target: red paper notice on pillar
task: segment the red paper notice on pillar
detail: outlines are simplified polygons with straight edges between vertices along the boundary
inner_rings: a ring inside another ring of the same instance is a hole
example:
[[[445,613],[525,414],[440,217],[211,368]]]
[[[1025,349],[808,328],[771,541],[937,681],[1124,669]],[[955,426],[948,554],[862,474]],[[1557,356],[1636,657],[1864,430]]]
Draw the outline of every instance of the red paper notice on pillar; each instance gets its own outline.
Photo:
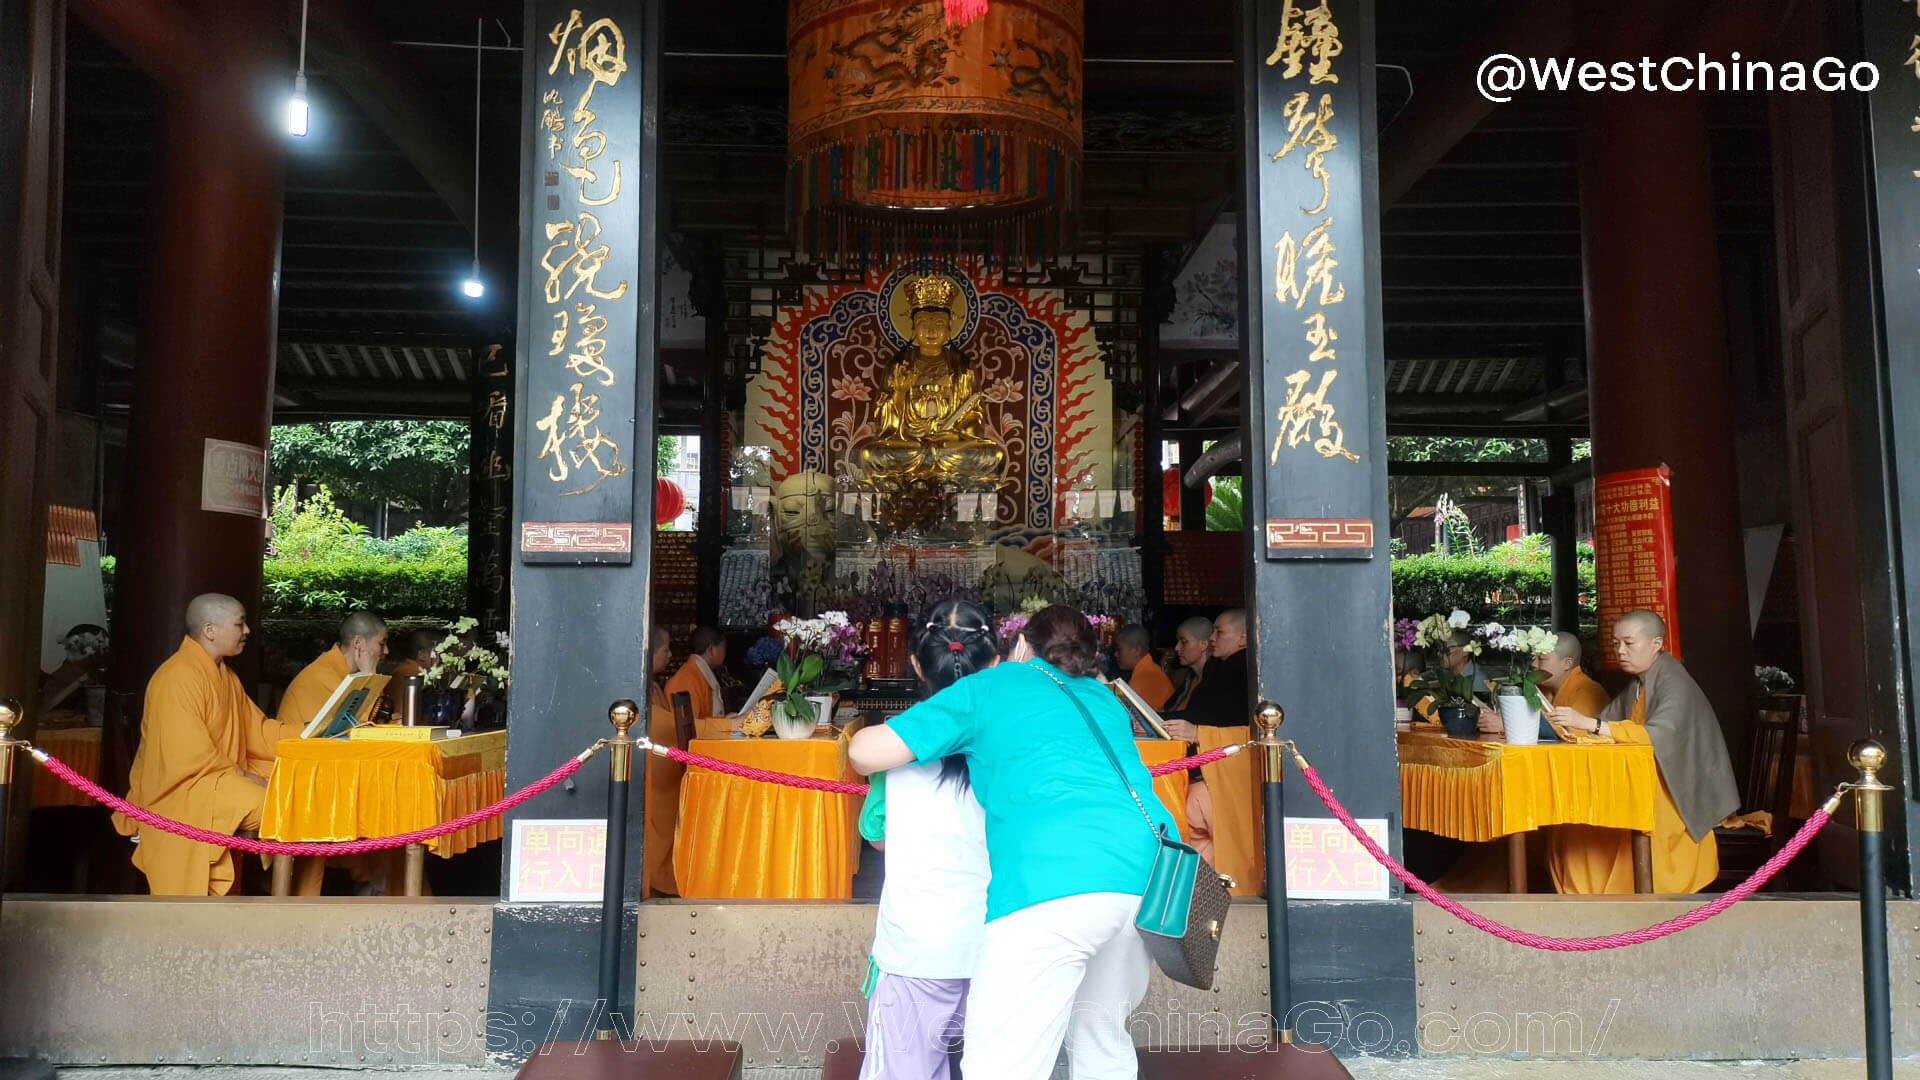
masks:
[[[1617,670],[1620,666],[1610,646],[1613,624],[1621,615],[1640,608],[1660,614],[1667,624],[1666,647],[1677,659],[1681,656],[1676,587],[1670,469],[1662,467],[1607,474],[1597,479],[1595,489],[1596,524],[1594,538],[1601,650],[1606,668]]]

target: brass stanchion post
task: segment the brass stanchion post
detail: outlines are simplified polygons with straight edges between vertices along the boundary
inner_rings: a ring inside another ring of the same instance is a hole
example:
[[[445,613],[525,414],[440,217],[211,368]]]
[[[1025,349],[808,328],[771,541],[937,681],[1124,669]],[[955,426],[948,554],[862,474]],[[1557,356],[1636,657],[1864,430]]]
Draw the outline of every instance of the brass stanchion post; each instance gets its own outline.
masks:
[[[7,840],[10,829],[11,781],[14,763],[15,749],[22,744],[11,736],[12,729],[24,720],[24,712],[20,703],[14,699],[0,699],[0,894],[4,893],[7,865]]]
[[[1886,750],[1876,742],[1864,739],[1850,746],[1848,758],[1861,775],[1853,785],[1861,863],[1861,892],[1860,899],[1863,991],[1865,1011],[1866,1054],[1869,1080],[1892,1080],[1890,995],[1883,832],[1882,793],[1892,789],[1878,779],[1877,772],[1886,762]]]
[[[625,844],[633,747],[629,732],[640,717],[639,707],[633,700],[623,699],[613,702],[608,715],[616,733],[609,743],[611,778],[609,788],[599,978],[600,1022],[594,1037],[601,1041],[617,1039],[615,1017],[620,1005],[619,981],[621,940],[624,917]]]
[[[1284,832],[1283,768],[1285,751],[1277,732],[1284,719],[1284,711],[1276,702],[1260,701],[1253,718],[1259,734],[1255,742],[1260,751],[1266,884],[1269,987],[1272,1022],[1279,1044],[1290,1044],[1294,1039],[1290,1026],[1291,994]]]

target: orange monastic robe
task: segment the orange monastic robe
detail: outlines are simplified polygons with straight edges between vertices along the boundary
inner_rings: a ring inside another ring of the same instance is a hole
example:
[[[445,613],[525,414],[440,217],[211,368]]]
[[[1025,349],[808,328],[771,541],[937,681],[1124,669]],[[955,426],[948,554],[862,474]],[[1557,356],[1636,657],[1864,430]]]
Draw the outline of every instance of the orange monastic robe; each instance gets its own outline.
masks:
[[[713,691],[701,669],[696,657],[690,657],[669,681],[665,689],[670,715],[673,696],[681,691],[689,693],[695,718],[707,718],[715,715],[716,704],[713,699]]]
[[[1161,710],[1173,693],[1172,683],[1165,673],[1150,656],[1144,656],[1129,675],[1128,681],[1132,689],[1152,708],[1157,711]]]
[[[1582,669],[1576,665],[1569,673],[1558,690],[1552,694],[1550,707],[1569,707],[1582,716],[1599,717],[1609,702],[1609,696],[1603,687],[1585,675]]]
[[[636,758],[644,758],[645,782],[643,870],[643,896],[655,893],[678,896],[673,856],[677,828],[681,781],[685,766],[659,756],[636,754]],[[677,746],[678,742],[673,711],[656,700],[651,706],[648,735],[656,746]]]
[[[1212,862],[1215,869],[1236,881],[1230,892],[1237,896],[1260,896],[1264,883],[1264,848],[1257,809],[1261,797],[1254,774],[1252,753],[1241,753],[1201,768],[1206,797],[1210,799]],[[1245,743],[1252,737],[1248,726],[1224,727],[1201,725],[1197,727],[1199,753],[1229,745]]]
[[[1557,892],[1568,894],[1631,894],[1634,890],[1631,833],[1627,830],[1582,826],[1560,826],[1552,831],[1548,860]],[[1656,795],[1655,824],[1650,850],[1655,894],[1689,894],[1698,892],[1718,878],[1717,842],[1710,831],[1701,843],[1694,843],[1673,796],[1662,778]],[[1611,723],[1608,733],[1618,743],[1651,745],[1646,724],[1645,694],[1636,699],[1628,721]]]
[[[231,669],[215,661],[192,637],[184,637],[179,650],[156,670],[146,690],[139,745],[130,770],[129,801],[166,817],[207,830],[229,834],[258,828],[266,789],[242,775],[243,771],[262,776],[271,768],[275,744],[289,732],[258,710]],[[228,849],[179,837],[114,814],[113,825],[122,835],[138,837],[132,863],[146,875],[151,894],[177,896],[227,895],[237,881],[236,863]]]
[[[297,737],[314,718],[341,683],[351,675],[352,671],[340,647],[335,645],[320,655],[294,678],[283,695],[277,711],[277,718],[292,731],[291,737]]]

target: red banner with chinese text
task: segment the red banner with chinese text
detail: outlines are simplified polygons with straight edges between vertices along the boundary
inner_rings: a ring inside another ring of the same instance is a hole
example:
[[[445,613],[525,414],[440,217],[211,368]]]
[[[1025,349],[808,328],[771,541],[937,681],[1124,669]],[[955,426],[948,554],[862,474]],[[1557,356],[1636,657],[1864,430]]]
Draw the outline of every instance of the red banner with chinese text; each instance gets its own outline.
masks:
[[[1658,613],[1667,623],[1666,648],[1678,659],[1681,655],[1677,602],[1670,469],[1662,467],[1613,473],[1598,477],[1595,488],[1596,522],[1594,536],[1600,643],[1604,666],[1617,671],[1619,665],[1610,646],[1613,623],[1623,614],[1640,608]]]

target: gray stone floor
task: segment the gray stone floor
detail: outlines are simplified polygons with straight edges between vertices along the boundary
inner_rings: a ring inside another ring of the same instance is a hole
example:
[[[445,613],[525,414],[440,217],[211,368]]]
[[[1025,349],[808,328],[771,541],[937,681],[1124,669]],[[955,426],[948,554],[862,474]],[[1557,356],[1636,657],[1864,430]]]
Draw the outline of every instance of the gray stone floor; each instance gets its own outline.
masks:
[[[1866,1075],[1864,1062],[1856,1059],[1750,1062],[1615,1061],[1541,1061],[1439,1058],[1392,1061],[1362,1058],[1346,1063],[1355,1080],[1856,1080]],[[512,1080],[512,1072],[484,1069],[455,1070],[439,1068],[395,1070],[353,1070],[224,1066],[194,1067],[148,1067],[60,1068],[55,1080],[338,1080],[346,1070],[383,1074],[405,1073],[406,1080]],[[799,1069],[747,1070],[747,1080],[817,1080],[817,1070]],[[1920,1059],[1896,1063],[1895,1076],[1901,1080],[1920,1080]],[[385,1080],[380,1074],[368,1080]]]

